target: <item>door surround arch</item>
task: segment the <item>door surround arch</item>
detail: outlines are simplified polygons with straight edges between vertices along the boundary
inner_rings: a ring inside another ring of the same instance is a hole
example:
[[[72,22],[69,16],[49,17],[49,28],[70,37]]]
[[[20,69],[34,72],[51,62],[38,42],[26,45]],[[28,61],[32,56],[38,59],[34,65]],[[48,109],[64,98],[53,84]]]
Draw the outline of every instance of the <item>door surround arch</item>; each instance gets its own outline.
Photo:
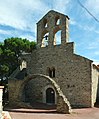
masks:
[[[46,103],[46,90],[49,88],[53,89],[53,90],[55,94],[55,104],[57,104],[57,95],[55,89],[52,85],[46,85],[48,86],[44,87],[42,93],[43,91],[43,103]]]

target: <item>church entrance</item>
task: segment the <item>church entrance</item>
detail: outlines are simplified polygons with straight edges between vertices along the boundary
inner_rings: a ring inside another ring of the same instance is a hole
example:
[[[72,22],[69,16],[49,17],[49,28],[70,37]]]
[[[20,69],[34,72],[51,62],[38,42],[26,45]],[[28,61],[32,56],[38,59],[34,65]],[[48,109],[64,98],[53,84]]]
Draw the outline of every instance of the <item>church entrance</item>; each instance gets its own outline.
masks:
[[[51,104],[55,104],[55,93],[53,89],[51,88],[47,88],[46,93],[46,103]]]

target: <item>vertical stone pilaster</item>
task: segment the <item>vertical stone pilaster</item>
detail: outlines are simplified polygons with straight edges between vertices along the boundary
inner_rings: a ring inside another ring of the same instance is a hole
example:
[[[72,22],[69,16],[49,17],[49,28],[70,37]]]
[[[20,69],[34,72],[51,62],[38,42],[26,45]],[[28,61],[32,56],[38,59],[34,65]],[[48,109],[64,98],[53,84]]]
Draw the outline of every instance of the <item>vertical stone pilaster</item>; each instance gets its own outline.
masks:
[[[65,17],[66,18],[62,18],[62,28],[61,39],[62,41],[61,40],[62,44],[62,45],[67,43],[68,41],[69,43],[69,19]]]
[[[53,41],[54,43],[53,38],[54,40],[54,35],[53,31],[50,31],[49,38],[48,46],[50,47],[53,46]]]
[[[2,111],[3,105],[2,107],[2,102],[3,90],[4,86],[0,86],[0,119],[2,118]]]

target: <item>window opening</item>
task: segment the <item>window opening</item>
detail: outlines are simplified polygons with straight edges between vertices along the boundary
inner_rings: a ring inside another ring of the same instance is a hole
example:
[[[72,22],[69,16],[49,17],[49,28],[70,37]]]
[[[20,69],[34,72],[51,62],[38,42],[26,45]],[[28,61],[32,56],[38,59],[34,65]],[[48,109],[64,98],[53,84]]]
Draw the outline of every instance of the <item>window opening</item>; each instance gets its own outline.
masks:
[[[58,19],[56,23],[56,25],[59,25],[60,23],[60,19]]]
[[[52,68],[52,77],[55,77],[55,68]]]
[[[55,76],[55,68],[53,67],[54,68],[50,68],[46,69],[48,70],[48,73],[49,77],[54,78]]]
[[[47,34],[44,34],[42,41],[42,43],[41,47],[47,47],[48,45],[49,33],[45,33]]]
[[[59,30],[59,32],[58,30],[54,36],[54,43],[52,44],[56,45],[60,45],[61,43],[61,30]]]
[[[45,19],[44,22],[44,27],[47,28],[48,26],[47,19]]]
[[[49,77],[53,78],[52,77],[52,72],[50,68],[49,69]]]
[[[45,28],[49,27],[48,26],[47,22],[45,25]]]
[[[61,18],[57,17],[56,16],[55,25],[60,25],[60,19]]]

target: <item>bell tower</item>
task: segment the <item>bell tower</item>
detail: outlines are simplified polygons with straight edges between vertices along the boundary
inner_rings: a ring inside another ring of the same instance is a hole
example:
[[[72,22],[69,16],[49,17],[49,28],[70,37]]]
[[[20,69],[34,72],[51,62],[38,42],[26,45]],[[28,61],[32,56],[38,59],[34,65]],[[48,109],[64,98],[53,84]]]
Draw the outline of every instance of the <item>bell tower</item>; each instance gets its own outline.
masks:
[[[65,15],[52,10],[48,12],[37,24],[37,43],[39,48],[42,47],[51,47],[56,45],[60,45],[58,44],[62,45],[67,44],[65,43],[69,42],[69,17]],[[58,34],[59,31],[60,35],[60,36],[56,34]],[[56,35],[57,35],[57,39],[56,40]]]

